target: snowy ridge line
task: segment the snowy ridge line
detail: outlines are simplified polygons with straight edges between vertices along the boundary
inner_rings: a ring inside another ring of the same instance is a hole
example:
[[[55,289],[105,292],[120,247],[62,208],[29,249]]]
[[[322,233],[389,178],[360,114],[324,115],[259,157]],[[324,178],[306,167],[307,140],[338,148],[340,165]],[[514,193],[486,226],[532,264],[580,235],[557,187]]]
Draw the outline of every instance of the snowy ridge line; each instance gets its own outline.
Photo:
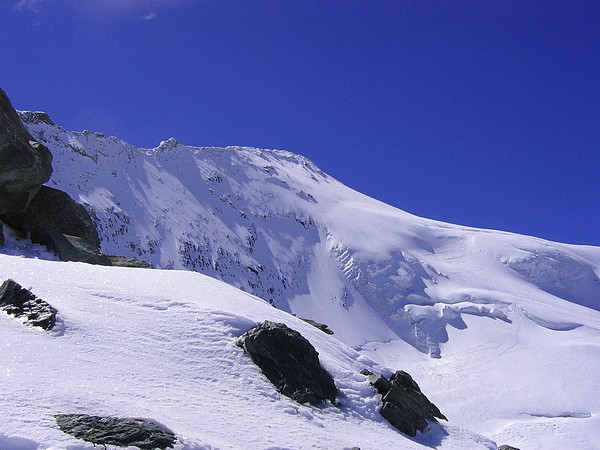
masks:
[[[160,268],[196,270],[266,299],[279,309],[329,325],[339,340],[388,367],[403,367],[416,376],[441,410],[459,425],[522,448],[593,448],[598,439],[598,398],[588,393],[600,392],[598,367],[600,318],[600,248],[562,244],[533,237],[453,225],[420,218],[360,194],[320,171],[301,157],[285,152],[237,147],[226,149],[189,147],[171,140],[158,151],[137,148],[102,134],[69,132],[49,122],[31,120],[22,115],[30,132],[52,150],[56,169],[50,183],[87,205],[102,232],[102,249],[108,253],[141,258]],[[567,411],[591,411],[590,418],[562,420],[560,426],[541,419],[528,420],[520,415],[524,410],[550,414]],[[557,425],[561,433],[547,433]]]

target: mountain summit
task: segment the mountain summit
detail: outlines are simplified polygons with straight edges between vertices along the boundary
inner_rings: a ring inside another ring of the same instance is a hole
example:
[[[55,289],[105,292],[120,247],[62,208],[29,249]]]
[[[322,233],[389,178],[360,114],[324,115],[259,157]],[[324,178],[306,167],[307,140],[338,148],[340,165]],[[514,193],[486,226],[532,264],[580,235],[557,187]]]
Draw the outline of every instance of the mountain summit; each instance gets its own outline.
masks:
[[[440,345],[448,340],[447,327],[465,329],[464,314],[510,323],[514,319],[509,306],[517,303],[529,319],[552,329],[569,328],[572,320],[544,305],[561,299],[596,310],[600,309],[600,284],[596,271],[600,263],[600,249],[560,244],[514,234],[456,226],[417,217],[353,191],[319,169],[310,160],[290,152],[239,147],[215,148],[185,146],[171,138],[152,149],[138,149],[116,138],[90,132],[68,132],[47,119],[47,114],[25,112],[20,115],[33,136],[52,150],[56,163],[52,184],[83,204],[96,220],[103,252],[141,259],[159,268],[191,270],[207,274],[271,302],[277,308],[329,324],[340,339],[357,348],[367,342],[400,339],[435,358],[441,356]],[[353,322],[364,322],[368,335],[353,333]]]
[[[306,158],[286,151],[238,147],[220,148],[186,146],[171,138],[152,149],[137,148],[116,138],[88,131],[70,132],[53,123],[45,113],[23,112],[21,118],[34,138],[52,151],[55,164],[50,185],[65,192],[85,207],[95,222],[103,252],[146,261],[157,268],[190,270],[203,273],[262,298],[280,310],[329,325],[336,338],[377,363],[408,370],[452,422],[485,435],[530,448],[594,448],[588,444],[597,441],[600,369],[595,362],[600,356],[600,248],[562,244],[504,232],[471,228],[420,218],[360,194],[327,175]],[[551,429],[560,429],[560,436],[548,436]]]

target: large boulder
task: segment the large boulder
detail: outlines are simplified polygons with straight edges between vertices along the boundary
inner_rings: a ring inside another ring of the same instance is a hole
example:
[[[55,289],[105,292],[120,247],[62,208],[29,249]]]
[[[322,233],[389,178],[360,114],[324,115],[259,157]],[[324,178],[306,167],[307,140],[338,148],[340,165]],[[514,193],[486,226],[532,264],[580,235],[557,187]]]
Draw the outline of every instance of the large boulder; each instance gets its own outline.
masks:
[[[334,403],[338,392],[333,379],[320,365],[317,352],[308,340],[299,333],[283,324],[266,321],[264,323],[251,329],[238,339],[237,345],[242,348],[260,368],[266,377],[272,382],[279,392],[301,403],[317,404],[328,400]]]
[[[110,259],[107,255],[103,254],[96,248],[85,242],[81,237],[62,234],[50,227],[41,225],[31,230],[30,235],[31,242],[41,244],[45,246],[50,250],[56,253],[61,261],[84,262],[90,264],[109,266],[112,265]]]
[[[447,420],[437,407],[422,393],[420,388],[408,373],[398,370],[389,380],[382,376],[377,376],[366,370],[362,373],[369,378],[372,384],[382,397],[382,406],[380,413],[385,419],[402,432],[410,436],[416,436],[417,432],[424,432],[428,426],[428,421],[436,421],[436,418]]]
[[[41,244],[57,254],[61,261],[69,261],[84,262],[98,265],[145,268],[151,267],[148,263],[124,257],[104,254],[100,252],[100,241],[94,221],[84,206],[76,202],[65,192],[43,185],[24,212],[2,214],[0,217],[5,223],[29,236],[32,243]],[[0,247],[2,244],[2,235],[0,227]]]
[[[100,252],[100,241],[94,221],[83,205],[77,203],[65,192],[43,185],[49,179],[52,172],[52,155],[48,149],[34,140],[24,126],[5,93],[0,88],[0,219],[7,224],[30,238],[32,242],[44,245],[56,253],[61,261],[76,261],[94,264],[147,268],[152,266],[144,262],[119,256],[105,255]],[[25,119],[33,123],[42,122],[54,125],[46,113],[25,113]],[[0,221],[0,246],[4,246],[4,237],[2,223]]]
[[[57,311],[45,301],[37,297],[28,290],[24,288],[12,279],[8,279],[0,285],[0,309],[17,318],[24,320],[25,323],[39,327],[45,330],[51,330],[54,326],[56,322],[56,315]]]
[[[83,414],[63,414],[55,416],[59,428],[65,433],[96,445],[103,445],[105,449],[107,445],[112,445],[124,447],[134,446],[139,448],[148,450],[173,448],[176,438],[172,432],[152,422],[143,419],[127,418],[120,418],[101,416],[95,416]]]
[[[34,140],[23,125],[5,92],[0,88],[0,214],[24,211],[43,183],[49,180],[52,170],[52,155],[47,148]]]
[[[64,235],[77,236],[90,247],[98,249],[100,245],[99,237],[94,223],[84,206],[76,202],[65,192],[43,185],[31,201],[27,209],[21,212],[5,214],[1,217],[5,223],[23,232],[30,233],[41,227],[53,230]]]

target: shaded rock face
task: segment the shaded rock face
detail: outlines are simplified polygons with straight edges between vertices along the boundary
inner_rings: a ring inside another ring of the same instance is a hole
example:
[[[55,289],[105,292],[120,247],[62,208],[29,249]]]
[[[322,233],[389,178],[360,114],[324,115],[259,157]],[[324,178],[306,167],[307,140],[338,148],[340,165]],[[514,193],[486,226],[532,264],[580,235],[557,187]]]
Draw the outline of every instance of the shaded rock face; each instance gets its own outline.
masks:
[[[25,211],[19,213],[5,214],[2,217],[5,222],[13,227],[22,231],[31,233],[39,227],[48,228],[65,235],[79,237],[88,245],[95,249],[99,248],[100,242],[95,225],[84,206],[75,202],[69,195],[62,191],[46,186],[42,186]]]
[[[519,448],[513,447],[509,445],[502,445],[498,447],[498,450],[520,450]]]
[[[335,334],[334,333],[329,327],[327,324],[320,323],[312,320],[304,318],[300,318],[300,319],[313,326],[319,329],[325,333],[331,335]]]
[[[109,265],[119,267],[142,268],[146,269],[153,268],[153,266],[147,262],[130,258],[114,255],[107,255],[109,259],[110,263]]]
[[[102,254],[96,249],[77,236],[71,236],[60,233],[51,228],[43,226],[38,226],[32,230],[30,236],[32,243],[36,243],[44,245],[50,250],[56,253],[61,261],[85,262],[90,264],[103,265],[107,266],[111,264],[110,258],[106,255]]]
[[[396,372],[389,380],[382,376],[377,376],[367,371],[363,371],[363,374],[368,376],[374,386],[382,397],[383,404],[380,413],[385,419],[402,432],[410,436],[416,436],[417,431],[424,432],[428,426],[427,420],[436,422],[436,418],[448,420],[439,410],[421,391],[418,385],[409,374],[403,371]]]
[[[44,245],[56,253],[61,261],[76,261],[94,264],[149,268],[149,264],[122,257],[105,255],[100,252],[100,241],[95,224],[84,206],[77,203],[65,192],[41,185],[49,180],[52,170],[52,155],[46,147],[34,141],[24,126],[5,93],[0,88],[0,219],[17,230],[29,236],[32,242]],[[25,113],[26,120],[33,123],[38,122],[53,123],[46,113]],[[0,222],[0,246],[4,245],[3,227]]]
[[[77,203],[65,192],[43,185],[24,212],[1,214],[0,216],[3,221],[14,228],[28,235],[33,243],[44,245],[50,250],[56,253],[61,261],[71,261],[84,262],[98,265],[147,268],[151,266],[144,262],[116,256],[102,254],[99,249],[100,242],[94,222],[83,205]]]
[[[93,221],[83,206],[77,203],[66,193],[43,185],[24,212],[3,214],[1,218],[5,223],[22,232],[29,235],[32,243],[41,244],[57,254],[61,261],[78,261],[101,265],[110,265],[110,259],[105,255],[100,254],[99,249],[100,241]]]
[[[112,445],[124,447],[132,446],[147,450],[172,448],[176,440],[174,433],[151,422],[142,419],[106,417],[81,414],[66,414],[55,416],[59,428],[66,433],[95,445]]]
[[[320,365],[317,352],[311,344],[298,332],[289,328],[285,324],[266,321],[262,324],[253,328],[239,338],[237,343],[251,358],[255,364],[259,366],[267,378],[274,384],[278,391],[300,403],[316,404],[328,400],[335,404],[337,392],[333,379]]]
[[[46,147],[34,141],[29,132],[25,129],[5,92],[0,89],[0,213],[19,212],[24,211],[40,188],[50,177],[52,170],[52,155]]]
[[[28,290],[24,288],[12,279],[7,279],[0,287],[0,309],[17,318],[25,319],[25,323],[47,330],[51,330],[54,326],[56,322],[56,310],[44,300],[38,298]]]

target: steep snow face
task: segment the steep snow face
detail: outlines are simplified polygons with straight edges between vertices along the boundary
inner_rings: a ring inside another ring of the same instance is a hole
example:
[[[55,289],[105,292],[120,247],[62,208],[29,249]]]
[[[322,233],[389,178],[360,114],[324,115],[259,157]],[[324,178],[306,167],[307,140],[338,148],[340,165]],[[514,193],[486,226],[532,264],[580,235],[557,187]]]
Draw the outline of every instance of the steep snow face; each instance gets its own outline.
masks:
[[[347,344],[357,347],[374,340],[384,341],[400,338],[432,357],[441,357],[441,345],[448,340],[447,327],[464,328],[464,314],[510,322],[507,306],[517,301],[537,323],[561,323],[547,311],[546,304],[561,298],[598,310],[600,295],[600,249],[584,249],[517,235],[460,227],[418,218],[353,191],[326,174],[305,158],[285,151],[244,148],[203,148],[184,146],[169,138],[154,149],[138,149],[113,137],[91,132],[67,132],[35,112],[20,115],[34,136],[51,149],[56,164],[51,183],[84,204],[95,217],[104,251],[145,260],[160,268],[185,269],[201,272],[261,297],[281,309],[327,322]],[[370,324],[368,337],[353,333],[351,324],[359,320]]]

